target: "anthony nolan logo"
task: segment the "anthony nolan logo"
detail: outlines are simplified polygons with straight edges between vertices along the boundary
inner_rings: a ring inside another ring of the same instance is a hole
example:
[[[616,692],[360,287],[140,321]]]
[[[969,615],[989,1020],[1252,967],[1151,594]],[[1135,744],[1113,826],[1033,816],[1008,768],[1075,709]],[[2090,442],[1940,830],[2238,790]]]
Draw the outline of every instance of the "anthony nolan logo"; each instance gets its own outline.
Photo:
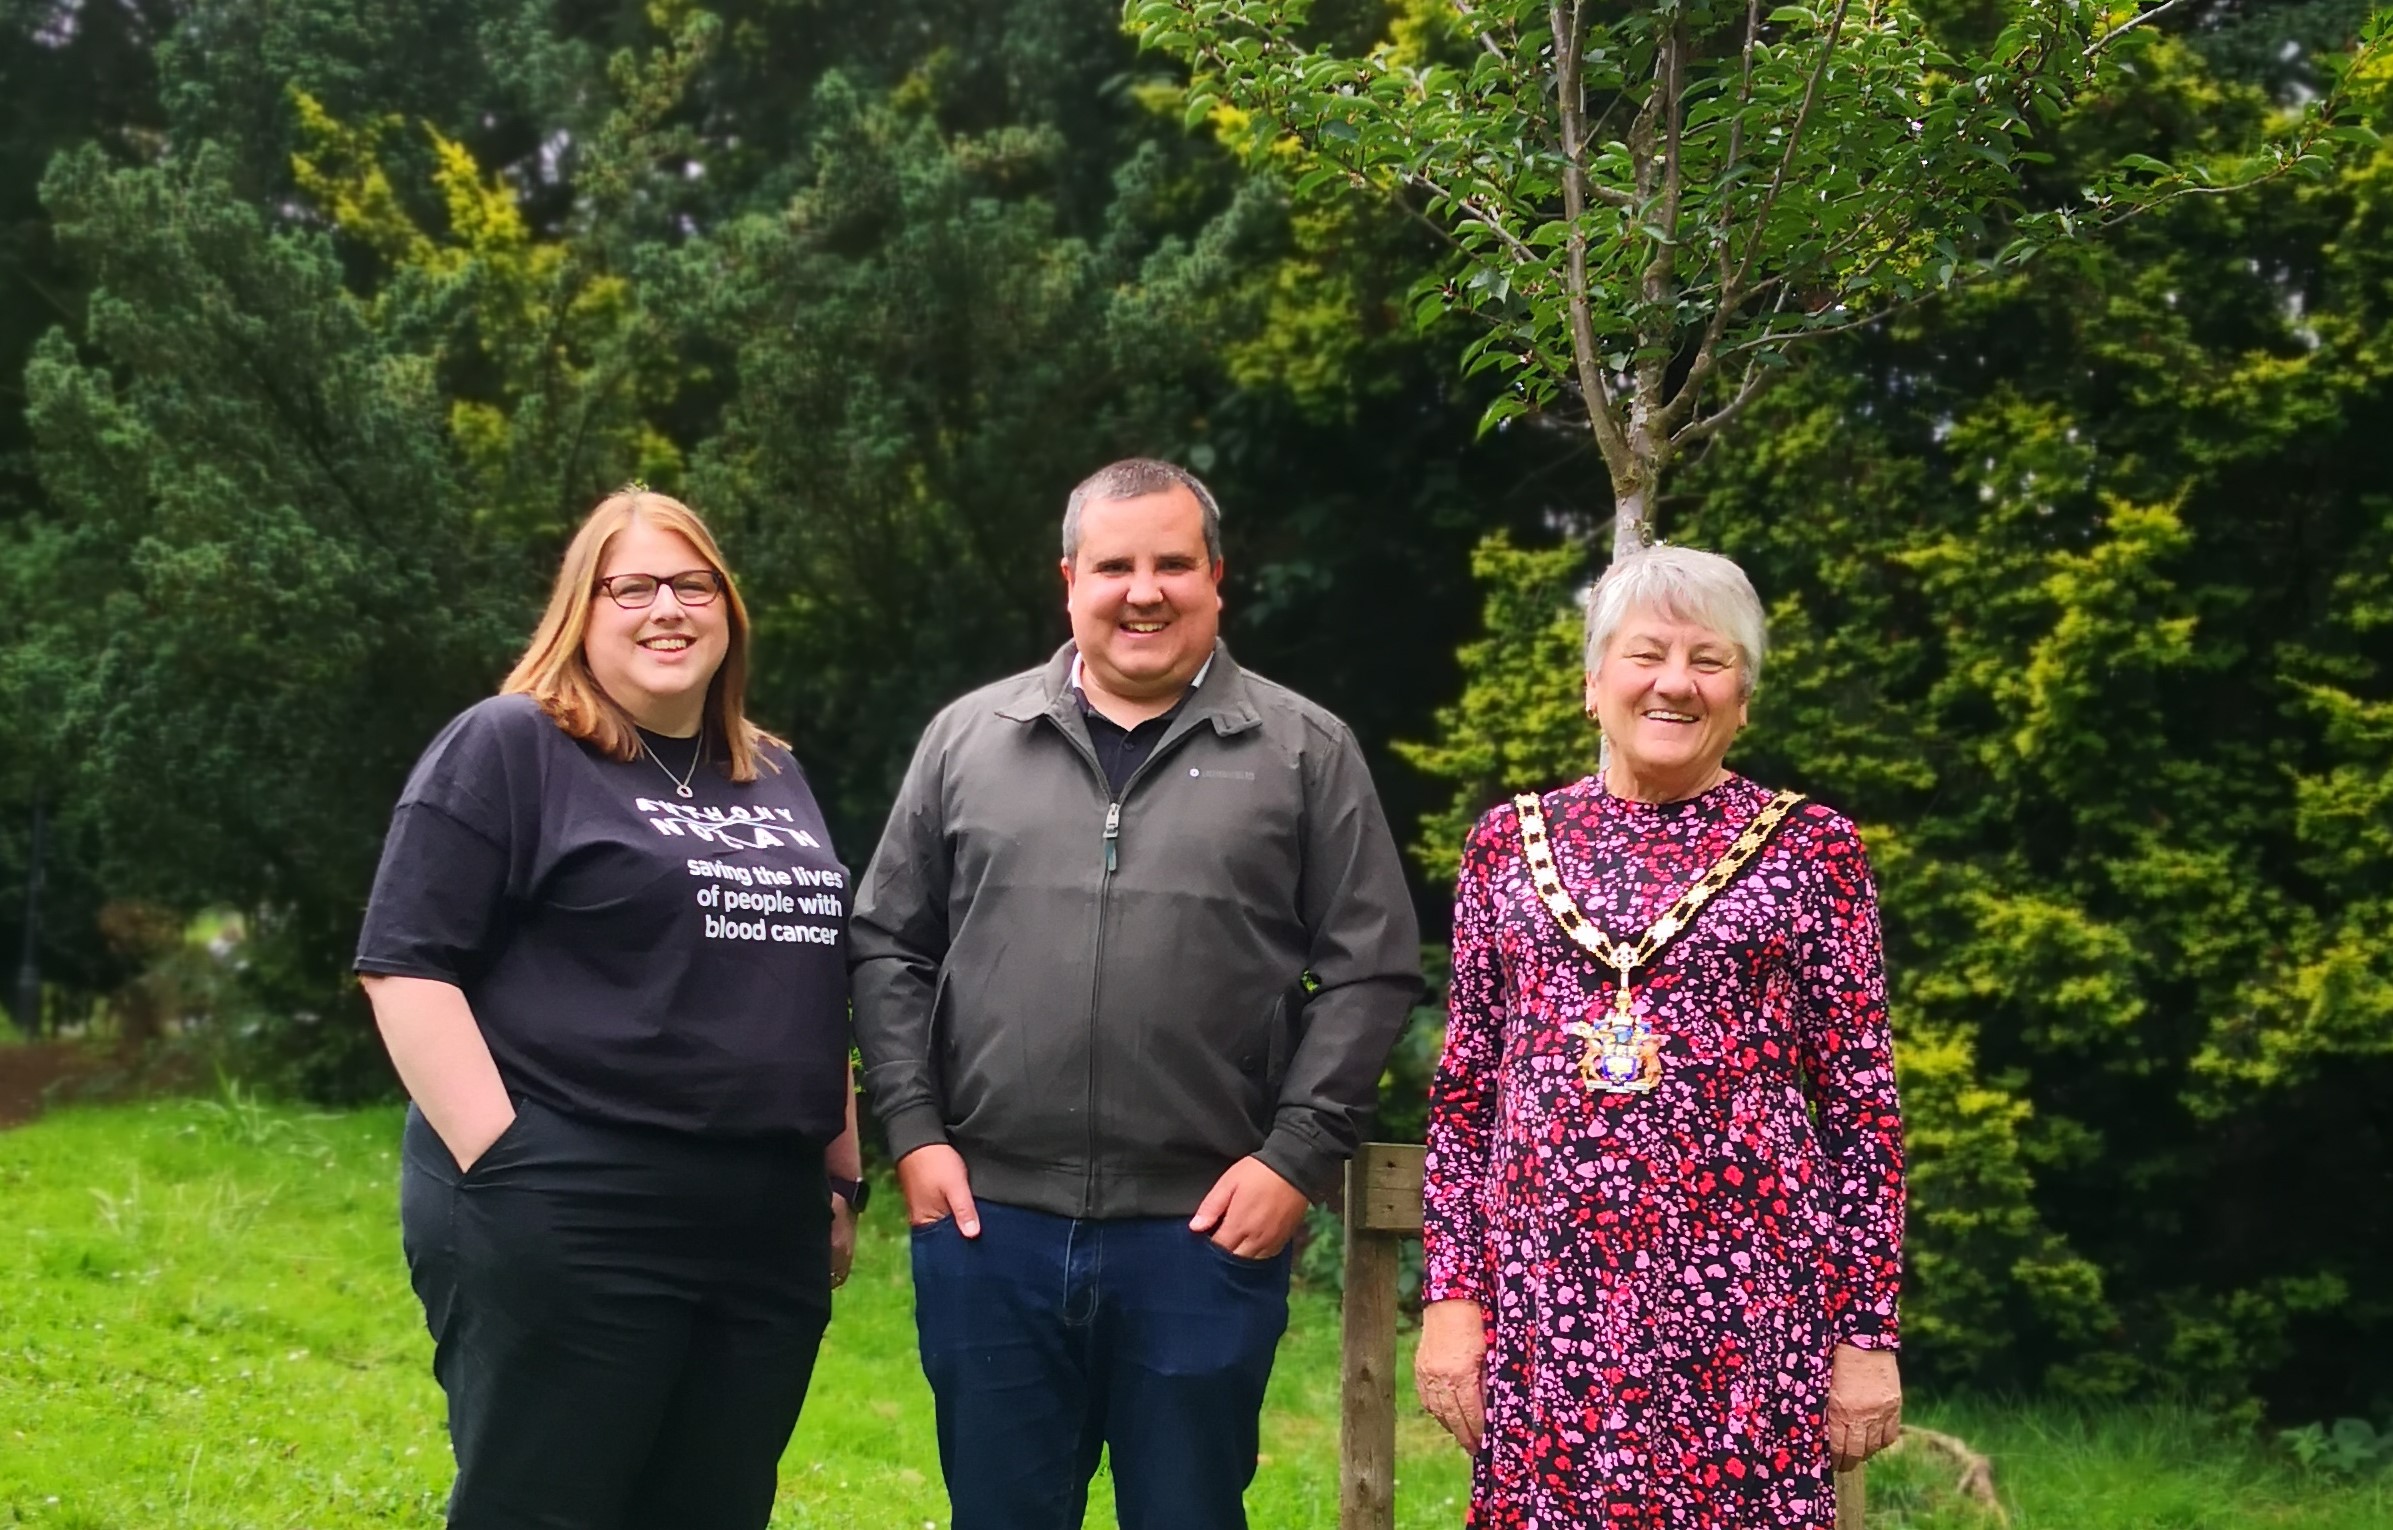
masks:
[[[1188,769],[1187,775],[1193,779],[1252,781],[1257,779],[1256,772],[1246,770],[1207,769],[1193,766]]]
[[[641,797],[635,801],[635,808],[661,834],[731,850],[795,847],[821,849],[821,843],[807,831],[794,825],[794,815],[789,809],[736,807],[729,810]]]

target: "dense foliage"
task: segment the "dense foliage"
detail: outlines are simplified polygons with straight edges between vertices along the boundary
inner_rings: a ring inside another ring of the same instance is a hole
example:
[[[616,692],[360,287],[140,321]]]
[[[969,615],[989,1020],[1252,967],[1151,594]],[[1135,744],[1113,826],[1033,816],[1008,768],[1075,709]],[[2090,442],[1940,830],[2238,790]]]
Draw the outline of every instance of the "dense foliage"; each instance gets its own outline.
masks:
[[[2140,147],[2115,161],[2073,156],[2073,186],[2051,205],[2022,204],[2022,169],[2053,160],[2044,143],[2076,118],[2112,108],[2146,67],[2161,9],[2076,0],[2005,6],[1988,40],[1930,5],[1683,0],[1628,6],[1573,0],[1411,0],[1397,6],[1388,35],[1359,50],[1317,34],[1312,0],[1130,0],[1127,14],[1146,42],[1193,65],[1192,112],[1214,110],[1275,153],[1294,152],[1304,185],[1344,182],[1388,196],[1452,239],[1452,262],[1416,290],[1420,312],[1466,311],[1484,323],[1465,364],[1509,376],[1517,389],[1491,404],[1490,421],[1537,409],[1584,418],[1608,475],[1617,550],[1647,544],[1676,463],[1732,428],[1784,375],[1803,343],[1865,327],[1924,297],[2018,265],[2182,196],[2227,194],[2291,174],[2324,174],[2340,139],[2365,139],[2345,86],[2379,68],[2393,37],[2370,23],[2347,51],[2312,58],[2325,87],[2225,160],[2198,154],[2175,166]]]
[[[1130,450],[1179,456],[1213,477],[1229,508],[1230,636],[1244,659],[1341,710],[1371,746],[1434,918],[1467,820],[1506,789],[1587,769],[1569,604],[1611,504],[1586,436],[1524,416],[1480,437],[1493,379],[1455,380],[1479,331],[1452,317],[1415,330],[1406,296],[1447,260],[1432,234],[1334,183],[1254,178],[1160,59],[1136,53],[1113,0],[660,2],[159,0],[119,7],[0,1],[0,379],[0,590],[14,619],[0,668],[0,958],[13,964],[31,805],[52,820],[42,952],[57,1013],[97,1004],[155,951],[108,933],[228,905],[251,917],[243,1008],[300,1084],[325,1094],[387,1087],[343,969],[389,800],[422,741],[507,666],[568,527],[601,491],[632,474],[687,494],[718,521],[759,620],[758,713],[796,740],[851,860],[862,858],[919,722],[959,687],[1038,659],[1063,633],[1050,550],[1063,493],[1087,469]],[[1914,1373],[2115,1394],[2163,1380],[2312,1417],[2393,1407],[2369,1361],[2393,1340],[2393,1143],[2393,498],[2387,495],[2393,157],[2365,150],[2325,182],[2177,202],[2104,246],[1835,341],[1680,480],[1664,528],[1745,560],[1772,603],[1776,649],[1742,767],[1816,792],[1864,822],[1885,892],[1914,1175]],[[2038,196],[2124,154],[2234,153],[2321,76],[2306,61],[2352,34],[2363,5],[2182,6],[2121,107],[2072,127]],[[1353,52],[1420,5],[1320,4],[1315,27]]]
[[[758,714],[796,742],[852,860],[867,854],[895,774],[927,713],[962,687],[1041,659],[1063,635],[1053,550],[1064,492],[1094,465],[1136,451],[1180,456],[1210,473],[1230,509],[1231,637],[1252,665],[1330,699],[1375,740],[1423,723],[1433,689],[1384,677],[1445,675],[1471,612],[1465,551],[1488,520],[1532,522],[1539,496],[1515,488],[1547,443],[1472,441],[1484,399],[1450,382],[1449,347],[1400,330],[1393,303],[1423,252],[1396,226],[1297,206],[1182,127],[1172,82],[1142,75],[1112,6],[1080,0],[847,7],[779,0],[716,9],[465,3],[372,14],[349,4],[199,0],[131,46],[121,17],[10,10],[9,67],[65,100],[104,81],[149,113],[19,144],[21,181],[44,177],[14,279],[55,303],[0,362],[25,385],[0,505],[14,632],[0,674],[14,744],[0,770],[0,861],[22,868],[30,804],[47,800],[55,845],[43,932],[56,1003],[108,991],[133,962],[97,935],[101,898],[251,909],[254,1011],[316,1093],[386,1088],[343,969],[389,801],[421,743],[506,669],[569,526],[603,490],[634,475],[689,496],[716,519],[759,617]],[[1417,606],[1400,631],[1353,644],[1397,588]]]
[[[1747,448],[1713,458],[1689,494],[1680,535],[1743,560],[1771,602],[1774,652],[1752,734],[1731,761],[1833,800],[1864,823],[1883,887],[1913,1173],[1910,1327],[1919,1360],[1935,1373],[2119,1395],[2164,1379],[2223,1396],[2253,1385],[2301,1413],[2386,1404],[2380,1358],[2393,1338],[2393,1226],[2383,1218],[2393,1127],[2393,902],[2393,498],[2387,498],[2389,156],[2378,151],[2324,186],[2175,209],[2113,243],[1874,334],[1793,382],[1759,417]],[[1538,551],[1493,541],[1479,550],[1488,635],[1466,653],[1467,687],[1416,759],[1460,788],[1419,848],[1426,864],[1448,866],[1469,817],[1505,783],[1584,771],[1567,600],[1586,570],[1578,550]],[[2140,114],[2101,131],[2166,144],[2258,109],[2181,47],[2162,54]]]

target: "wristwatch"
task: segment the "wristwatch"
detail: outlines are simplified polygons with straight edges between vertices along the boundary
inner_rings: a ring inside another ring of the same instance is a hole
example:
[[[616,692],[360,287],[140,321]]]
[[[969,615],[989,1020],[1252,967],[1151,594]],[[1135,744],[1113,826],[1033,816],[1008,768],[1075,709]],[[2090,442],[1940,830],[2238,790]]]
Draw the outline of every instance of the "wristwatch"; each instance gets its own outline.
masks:
[[[863,1179],[850,1179],[828,1174],[826,1178],[831,1192],[845,1200],[853,1213],[860,1215],[865,1208],[870,1196],[870,1182]]]

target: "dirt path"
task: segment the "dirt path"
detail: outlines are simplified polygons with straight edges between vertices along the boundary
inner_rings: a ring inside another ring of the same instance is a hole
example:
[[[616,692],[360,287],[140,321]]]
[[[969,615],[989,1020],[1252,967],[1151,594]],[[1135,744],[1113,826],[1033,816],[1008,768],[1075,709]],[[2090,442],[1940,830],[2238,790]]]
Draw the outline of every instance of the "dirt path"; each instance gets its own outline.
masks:
[[[0,1129],[20,1125],[38,1115],[46,1102],[46,1092],[57,1083],[96,1071],[100,1065],[87,1049],[74,1043],[51,1042],[0,1046]]]

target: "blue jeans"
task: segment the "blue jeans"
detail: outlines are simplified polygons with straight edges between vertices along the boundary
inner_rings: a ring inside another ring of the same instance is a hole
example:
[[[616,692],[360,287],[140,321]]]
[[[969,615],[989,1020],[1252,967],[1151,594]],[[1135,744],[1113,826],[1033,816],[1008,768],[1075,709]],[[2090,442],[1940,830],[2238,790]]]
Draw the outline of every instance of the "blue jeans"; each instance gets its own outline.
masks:
[[[956,1530],[1079,1530],[1102,1447],[1110,1450],[1121,1530],[1245,1530],[1242,1494],[1255,1473],[1261,1407],[1277,1342],[1286,1327],[1290,1255],[1254,1262],[1230,1255],[1174,1217],[1083,1221],[982,1201],[980,1237],[967,1241],[948,1220],[914,1231],[912,1249],[921,1357],[936,1400],[938,1442]]]

